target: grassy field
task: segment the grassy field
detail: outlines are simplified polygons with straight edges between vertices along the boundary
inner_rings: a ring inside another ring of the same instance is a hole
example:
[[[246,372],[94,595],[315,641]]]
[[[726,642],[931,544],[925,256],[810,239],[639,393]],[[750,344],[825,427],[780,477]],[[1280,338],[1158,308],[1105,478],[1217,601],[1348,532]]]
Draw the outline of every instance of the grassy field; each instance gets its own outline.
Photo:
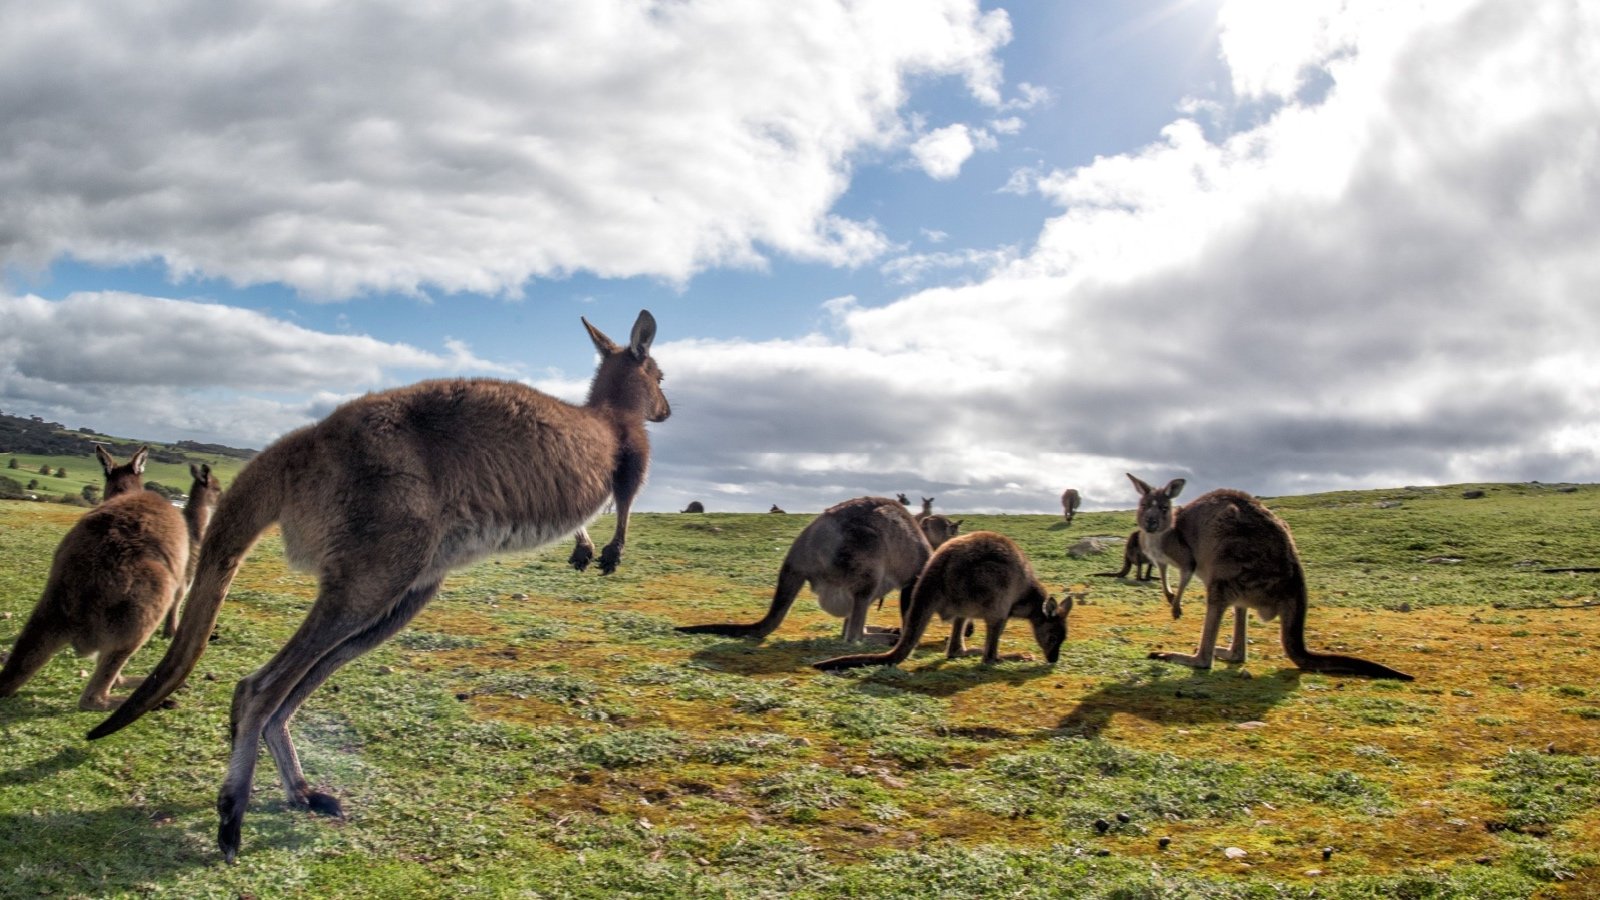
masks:
[[[807,515],[639,515],[622,569],[609,579],[564,568],[565,549],[499,558],[457,573],[408,631],[340,672],[302,710],[295,728],[308,777],[343,798],[350,817],[340,822],[286,809],[265,751],[238,866],[220,864],[212,803],[225,766],[228,703],[235,680],[265,661],[300,621],[315,583],[285,569],[275,532],[256,549],[236,582],[215,639],[178,703],[99,743],[81,738],[102,716],[74,709],[88,664],[64,654],[0,709],[0,896],[240,896],[1393,898],[1600,897],[1600,575],[1540,570],[1600,564],[1600,486],[1485,485],[1486,499],[1462,500],[1462,486],[1272,499],[1295,530],[1313,586],[1308,641],[1385,662],[1418,676],[1409,684],[1301,674],[1286,666],[1272,626],[1254,625],[1250,663],[1201,675],[1144,658],[1151,649],[1190,649],[1199,630],[1199,598],[1173,623],[1154,586],[1095,577],[1121,554],[1073,560],[1065,549],[1086,534],[1121,538],[1133,527],[1129,512],[1082,514],[1070,528],[1049,516],[968,516],[963,530],[996,529],[1019,541],[1051,589],[1088,585],[1060,663],[944,661],[936,632],[902,668],[819,675],[807,664],[847,649],[807,594],[766,643],[677,635],[673,624],[755,620],[766,608],[779,560]],[[53,547],[81,510],[50,504],[0,502],[0,642],[8,647],[42,588]],[[1002,652],[1034,650],[1021,623],[1008,629]],[[158,636],[128,668],[146,672],[166,646]],[[873,622],[895,618],[893,598]]]
[[[104,483],[103,468],[95,455],[73,456],[16,453],[0,453],[0,474],[16,481],[27,491],[48,502],[58,501],[63,497],[80,497],[85,485],[101,489]],[[182,464],[150,461],[144,474],[145,482],[155,482],[187,494],[192,482],[187,462]],[[233,457],[209,454],[185,454],[192,462],[208,464],[224,483],[229,483],[246,461]],[[18,469],[8,468],[11,459],[17,460]],[[64,469],[65,475],[59,478],[53,473]],[[41,467],[49,467],[50,474],[41,473]],[[127,460],[122,455],[118,462]]]

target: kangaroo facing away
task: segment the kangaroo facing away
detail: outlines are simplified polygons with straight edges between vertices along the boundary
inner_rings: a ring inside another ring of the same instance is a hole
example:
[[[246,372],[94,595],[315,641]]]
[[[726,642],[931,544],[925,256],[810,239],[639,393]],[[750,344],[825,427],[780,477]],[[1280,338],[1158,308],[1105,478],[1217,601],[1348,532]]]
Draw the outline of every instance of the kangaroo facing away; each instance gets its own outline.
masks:
[[[1284,654],[1301,670],[1413,681],[1413,676],[1358,657],[1310,652],[1303,639],[1309,598],[1304,573],[1289,527],[1250,494],[1226,488],[1208,492],[1179,510],[1171,504],[1187,482],[1178,477],[1159,490],[1128,474],[1140,495],[1137,512],[1141,545],[1156,566],[1174,618],[1181,616],[1181,597],[1190,579],[1197,574],[1206,586],[1206,610],[1199,647],[1195,654],[1151,652],[1150,657],[1208,670],[1215,658],[1238,663],[1245,662],[1247,612],[1254,609],[1264,622],[1280,618]],[[1230,607],[1235,613],[1232,645],[1219,651],[1215,646],[1223,617]],[[1168,566],[1177,568],[1179,577],[1176,593],[1168,589]]]
[[[271,660],[238,683],[231,709],[232,757],[218,796],[218,844],[228,862],[235,859],[260,743],[265,738],[291,807],[342,816],[338,800],[311,788],[300,767],[287,725],[306,698],[339,668],[394,635],[428,603],[449,571],[494,553],[538,547],[573,533],[614,497],[618,514],[615,534],[598,559],[601,572],[612,573],[622,558],[630,507],[643,482],[649,460],[645,423],[667,420],[671,410],[660,389],[661,373],[649,352],[657,326],[648,311],[640,313],[627,346],[618,346],[587,321],[583,322],[601,358],[585,406],[570,405],[519,383],[481,378],[428,381],[351,400],[320,421],[279,438],[247,464],[220,503],[202,547],[198,571],[176,639],[153,673],[115,713],[89,733],[91,740],[114,733],[149,710],[186,679],[204,650],[231,582],[246,554],[270,523],[280,523],[287,561],[318,575],[318,596],[297,631]]]
[[[1093,576],[1123,578],[1127,577],[1130,571],[1134,572],[1135,581],[1152,581],[1154,564],[1142,548],[1139,529],[1135,529],[1128,537],[1125,543],[1122,568],[1116,572],[1102,572],[1092,573]]]
[[[897,501],[881,497],[861,497],[835,504],[807,525],[794,540],[781,566],[769,610],[761,620],[750,624],[709,624],[678,627],[678,632],[763,639],[779,627],[808,580],[824,612],[844,619],[841,639],[860,642],[871,632],[875,639],[894,640],[887,631],[865,625],[873,601],[898,588],[903,612],[910,590],[932,551],[929,542],[910,513]]]
[[[680,512],[684,513],[705,513],[705,507],[701,501],[690,501],[685,508]]]
[[[1068,488],[1062,493],[1061,500],[1065,522],[1070,525],[1074,519],[1075,514],[1081,503],[1079,491],[1073,488]]]
[[[999,663],[998,642],[1008,618],[1026,618],[1048,663],[1055,664],[1068,634],[1068,615],[1073,605],[1070,594],[1061,605],[1047,595],[1020,548],[1008,538],[993,532],[979,531],[950,539],[934,553],[916,582],[896,645],[885,653],[842,656],[812,664],[824,671],[876,665],[896,665],[907,658],[927,630],[935,613],[952,625],[946,656],[953,659],[979,652],[967,650],[964,643],[970,619],[986,622],[986,639],[982,655],[984,664]]]
[[[79,519],[59,544],[46,586],[0,675],[0,697],[11,696],[68,643],[81,656],[98,654],[97,665],[79,699],[81,710],[109,710],[123,701],[109,696],[112,690],[135,682],[121,677],[121,670],[165,619],[169,635],[176,624],[177,607],[185,587],[194,530],[204,528],[206,512],[220,489],[207,467],[202,481],[198,469],[185,511],[180,514],[164,497],[143,489],[141,477],[148,450],[141,447],[127,464],[119,464],[101,447],[96,448],[105,472],[105,501]]]

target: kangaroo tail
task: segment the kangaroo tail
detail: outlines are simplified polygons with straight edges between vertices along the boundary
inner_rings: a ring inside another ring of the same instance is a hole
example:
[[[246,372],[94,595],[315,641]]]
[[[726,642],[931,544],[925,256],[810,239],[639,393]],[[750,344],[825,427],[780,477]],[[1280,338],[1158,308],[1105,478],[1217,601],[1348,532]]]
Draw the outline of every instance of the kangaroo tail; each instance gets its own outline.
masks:
[[[239,566],[262,532],[280,517],[284,498],[279,470],[269,448],[242,471],[230,489],[223,494],[199,550],[200,557],[194,581],[178,629],[166,653],[146,680],[106,719],[86,735],[91,741],[111,734],[140,718],[183,684],[205,650],[217,620],[220,609]]]
[[[1285,654],[1301,670],[1331,674],[1340,674],[1411,681],[1415,677],[1376,662],[1346,655],[1315,653],[1307,648],[1304,637],[1307,603],[1303,580],[1299,588],[1299,597],[1284,610],[1282,622],[1282,641]]]
[[[676,627],[677,632],[691,634],[708,634],[761,640],[779,627],[805,583],[807,577],[786,559],[781,568],[769,611],[760,621],[749,624],[708,624]]]

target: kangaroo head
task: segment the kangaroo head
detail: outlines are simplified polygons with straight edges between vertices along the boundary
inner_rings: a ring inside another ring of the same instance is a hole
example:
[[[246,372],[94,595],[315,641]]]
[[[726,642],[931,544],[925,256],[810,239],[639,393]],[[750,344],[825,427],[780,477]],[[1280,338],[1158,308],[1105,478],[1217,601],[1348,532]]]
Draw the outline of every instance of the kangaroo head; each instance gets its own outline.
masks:
[[[898,493],[896,497],[899,503],[906,506],[910,506],[910,502],[907,496],[903,493]]]
[[[220,481],[212,472],[208,464],[191,464],[190,469],[193,480],[190,493],[191,500],[199,501],[209,505],[214,505],[221,491]]]
[[[921,529],[932,547],[936,548],[957,535],[961,524],[961,520],[953,520],[941,515],[930,515],[922,520],[920,524]]]
[[[126,464],[120,464],[102,446],[96,445],[96,453],[102,465],[105,478],[103,496],[106,500],[118,495],[144,489],[142,478],[148,453],[148,446],[143,446],[137,450]]]
[[[1137,523],[1142,531],[1155,534],[1171,529],[1175,515],[1171,501],[1179,495],[1186,482],[1184,478],[1176,478],[1160,489],[1156,489],[1129,473],[1128,476],[1141,495],[1136,512]]]
[[[642,310],[633,327],[628,347],[619,346],[584,318],[580,317],[602,359],[590,387],[588,406],[603,407],[639,415],[651,422],[662,422],[670,416],[670,407],[661,388],[663,377],[661,370],[649,353],[656,331],[656,322],[648,310]]]
[[[1072,608],[1074,595],[1068,592],[1059,604],[1055,598],[1045,595],[1042,590],[1035,588],[1036,597],[1044,597],[1042,601],[1028,617],[1034,637],[1049,663],[1053,665],[1058,661],[1062,647],[1068,637],[1068,616]]]

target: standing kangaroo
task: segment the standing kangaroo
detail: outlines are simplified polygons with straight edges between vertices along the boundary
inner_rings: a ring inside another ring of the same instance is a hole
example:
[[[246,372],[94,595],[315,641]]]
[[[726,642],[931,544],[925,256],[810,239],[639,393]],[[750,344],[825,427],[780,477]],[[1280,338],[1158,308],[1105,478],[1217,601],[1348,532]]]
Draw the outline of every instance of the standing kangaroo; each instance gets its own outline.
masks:
[[[169,636],[176,624],[177,606],[186,585],[195,529],[204,529],[206,515],[219,487],[207,468],[203,480],[197,468],[186,509],[180,514],[163,496],[143,489],[141,478],[148,450],[141,447],[128,463],[119,465],[101,446],[96,448],[105,473],[105,500],[78,520],[58,546],[46,586],[0,675],[0,697],[10,697],[68,643],[81,656],[98,654],[97,665],[79,699],[81,710],[109,710],[123,701],[109,696],[112,690],[135,682],[121,677],[121,669],[165,619]]]
[[[767,614],[753,624],[709,624],[678,627],[678,632],[763,639],[779,627],[805,583],[809,581],[823,611],[844,619],[841,639],[860,642],[871,631],[876,638],[894,640],[881,629],[867,628],[866,621],[872,602],[898,587],[903,611],[912,586],[932,552],[928,540],[904,506],[885,497],[862,497],[838,503],[814,519],[794,540],[780,568],[778,582]]]
[[[312,789],[303,775],[287,725],[307,696],[338,669],[396,633],[434,597],[446,572],[491,554],[537,547],[574,532],[614,497],[617,510],[616,532],[598,559],[602,573],[614,572],[622,556],[630,507],[645,477],[649,455],[645,423],[667,420],[671,410],[660,388],[661,372],[649,353],[657,325],[646,310],[634,324],[629,345],[619,347],[587,321],[583,323],[601,357],[585,406],[570,405],[519,383],[485,379],[429,381],[362,397],[344,404],[322,421],[282,436],[246,465],[220,504],[202,549],[196,580],[177,637],[154,672],[120,709],[88,734],[94,740],[119,730],[153,707],[183,681],[203,652],[232,579],[250,548],[270,523],[280,523],[287,561],[318,574],[319,594],[299,629],[270,661],[238,683],[231,709],[232,756],[218,798],[220,848],[228,862],[235,859],[261,740],[266,740],[291,806],[340,817],[343,809],[334,797]]]
[[[907,658],[923,636],[935,614],[953,625],[946,655],[952,659],[978,652],[964,648],[968,620],[982,620],[987,624],[983,664],[995,664],[1001,660],[997,645],[1008,618],[1028,618],[1035,638],[1049,663],[1056,663],[1068,631],[1067,617],[1073,605],[1070,595],[1061,605],[1047,595],[1020,548],[1008,538],[994,532],[980,531],[950,539],[934,553],[916,582],[896,645],[885,653],[842,656],[812,664],[823,671],[874,665],[896,665]]]
[[[1073,522],[1075,514],[1081,503],[1080,495],[1078,489],[1068,488],[1062,493],[1061,500],[1065,522],[1069,525]]]
[[[922,497],[922,510],[914,516],[919,522],[933,514],[932,509],[935,498],[927,497]]]
[[[1124,578],[1133,570],[1136,581],[1152,581],[1154,564],[1144,551],[1140,539],[1141,529],[1135,529],[1128,537],[1125,543],[1122,569],[1116,572],[1102,572],[1092,573],[1092,576]]]
[[[1281,617],[1281,639],[1285,655],[1301,670],[1413,681],[1414,677],[1380,664],[1355,657],[1310,652],[1303,637],[1309,598],[1303,570],[1288,526],[1252,496],[1229,488],[1210,491],[1178,510],[1171,504],[1187,482],[1179,477],[1158,490],[1132,475],[1127,475],[1141,495],[1137,511],[1142,549],[1158,567],[1163,592],[1175,619],[1181,616],[1181,598],[1190,579],[1197,574],[1206,585],[1206,612],[1199,646],[1195,655],[1153,651],[1148,657],[1209,670],[1214,657],[1241,664],[1247,658],[1246,615],[1253,608],[1264,622]],[[1236,612],[1231,646],[1218,651],[1215,647],[1222,619],[1230,606]],[[1169,565],[1179,570],[1177,592],[1169,590],[1167,575]]]

